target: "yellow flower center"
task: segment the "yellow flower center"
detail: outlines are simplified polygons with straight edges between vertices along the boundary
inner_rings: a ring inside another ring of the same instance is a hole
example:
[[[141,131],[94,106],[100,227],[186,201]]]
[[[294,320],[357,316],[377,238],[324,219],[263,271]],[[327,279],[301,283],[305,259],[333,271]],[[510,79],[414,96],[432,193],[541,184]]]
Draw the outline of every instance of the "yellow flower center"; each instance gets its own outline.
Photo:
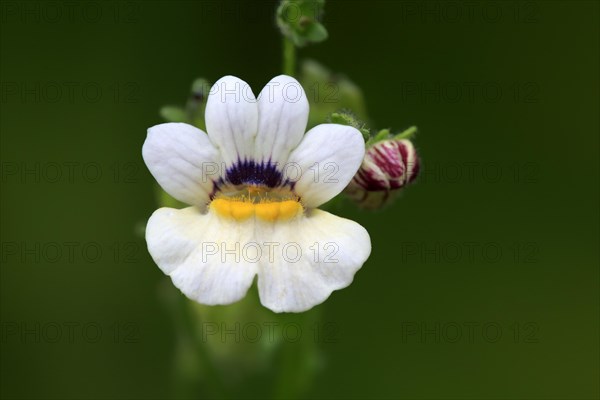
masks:
[[[247,188],[247,195],[235,196],[221,196],[214,199],[210,204],[210,210],[215,212],[221,216],[228,218],[232,218],[238,221],[243,221],[253,217],[256,217],[262,220],[271,222],[288,220],[302,214],[304,210],[302,205],[296,197],[288,196],[282,196],[281,194],[273,193],[259,187],[252,186]]]

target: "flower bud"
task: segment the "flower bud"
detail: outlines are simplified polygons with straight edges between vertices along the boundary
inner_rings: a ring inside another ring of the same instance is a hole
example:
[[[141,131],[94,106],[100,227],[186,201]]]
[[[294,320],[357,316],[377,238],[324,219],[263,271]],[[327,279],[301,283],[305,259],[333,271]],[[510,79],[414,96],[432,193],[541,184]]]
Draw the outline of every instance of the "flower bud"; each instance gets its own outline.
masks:
[[[413,144],[408,139],[386,139],[375,143],[367,149],[366,153],[361,166],[346,189],[346,193],[362,207],[372,209],[380,208],[395,196],[402,188],[416,179],[419,171],[419,159]]]

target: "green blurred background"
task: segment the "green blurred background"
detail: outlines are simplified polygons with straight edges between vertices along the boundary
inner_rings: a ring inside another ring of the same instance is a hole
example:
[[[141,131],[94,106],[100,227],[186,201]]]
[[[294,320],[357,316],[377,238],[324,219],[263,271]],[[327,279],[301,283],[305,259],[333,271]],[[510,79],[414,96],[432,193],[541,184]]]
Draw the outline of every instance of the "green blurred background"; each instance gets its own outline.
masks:
[[[421,128],[416,143],[424,164],[421,179],[385,212],[368,213],[346,204],[340,213],[363,224],[372,235],[373,253],[352,284],[319,306],[322,320],[317,327],[298,318],[303,341],[315,341],[319,349],[314,381],[302,396],[357,398],[599,398],[599,210],[598,206],[599,4],[594,1],[551,1],[501,2],[331,1],[326,4],[327,42],[302,49],[298,57],[315,59],[335,71],[345,73],[364,90],[370,117],[378,127],[400,130],[414,124]],[[213,81],[226,74],[240,76],[257,91],[281,70],[281,41],[273,21],[275,2],[160,1],[2,2],[1,32],[1,293],[1,398],[167,398],[176,393],[173,368],[179,337],[170,311],[159,294],[167,279],[152,262],[137,231],[156,207],[152,178],[140,158],[147,127],[161,122],[157,110],[164,104],[183,104],[193,79],[201,75]],[[251,384],[243,393],[249,397],[270,396],[269,384]],[[301,343],[286,339],[282,346],[292,348]]]

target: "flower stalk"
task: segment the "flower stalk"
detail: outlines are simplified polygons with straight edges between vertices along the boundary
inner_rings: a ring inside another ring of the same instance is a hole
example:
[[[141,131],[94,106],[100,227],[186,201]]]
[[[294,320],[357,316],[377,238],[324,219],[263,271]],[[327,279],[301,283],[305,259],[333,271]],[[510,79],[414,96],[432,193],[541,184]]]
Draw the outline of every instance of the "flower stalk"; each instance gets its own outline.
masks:
[[[283,39],[283,74],[294,77],[296,70],[296,48],[292,40],[284,36]]]

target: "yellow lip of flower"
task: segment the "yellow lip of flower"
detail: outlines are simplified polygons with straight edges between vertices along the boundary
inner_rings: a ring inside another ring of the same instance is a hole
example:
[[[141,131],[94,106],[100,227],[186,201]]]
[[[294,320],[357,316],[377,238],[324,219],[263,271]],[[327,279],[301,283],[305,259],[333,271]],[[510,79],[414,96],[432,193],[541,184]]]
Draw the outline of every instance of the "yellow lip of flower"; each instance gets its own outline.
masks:
[[[251,186],[247,188],[248,196],[230,197],[222,196],[215,199],[209,205],[211,211],[215,212],[222,217],[231,218],[237,221],[243,221],[253,217],[269,222],[289,220],[302,214],[304,210],[302,205],[297,198],[287,197],[270,197],[269,192],[260,187]]]

